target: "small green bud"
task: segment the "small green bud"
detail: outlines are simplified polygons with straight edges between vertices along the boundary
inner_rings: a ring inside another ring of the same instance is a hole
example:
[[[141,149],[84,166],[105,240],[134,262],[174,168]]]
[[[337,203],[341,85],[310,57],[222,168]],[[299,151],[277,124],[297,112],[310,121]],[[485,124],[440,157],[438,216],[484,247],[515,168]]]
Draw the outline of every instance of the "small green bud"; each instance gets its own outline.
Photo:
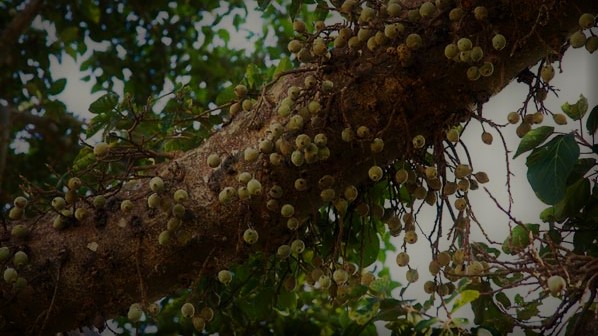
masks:
[[[284,204],[281,208],[281,215],[288,218],[293,216],[295,212],[293,205],[289,204]]]
[[[104,142],[100,142],[96,144],[93,149],[93,154],[98,158],[102,158],[108,155],[110,148],[110,146],[106,143]]]
[[[13,283],[17,280],[18,276],[18,272],[13,268],[9,267],[4,271],[3,276],[4,280],[8,283]]]
[[[413,34],[408,35],[405,41],[405,43],[409,49],[414,50],[416,50],[422,47],[423,43],[423,41],[420,35],[415,33],[411,33]]]
[[[2,262],[8,258],[10,254],[10,250],[9,247],[5,246],[1,247],[0,248],[0,262]]]
[[[457,42],[457,46],[460,51],[468,51],[472,49],[473,45],[471,40],[467,38],[460,38]]]
[[[134,205],[132,201],[130,200],[123,200],[120,205],[121,210],[125,212],[127,212],[131,211]]]
[[[492,44],[494,49],[497,50],[502,50],[506,45],[506,38],[501,34],[496,34],[492,39]]]
[[[60,197],[54,197],[51,202],[52,207],[56,210],[58,211],[62,210],[66,206],[66,202],[64,198]]]
[[[255,195],[253,196],[261,195],[262,191],[262,186],[260,182],[257,179],[253,178],[247,183],[247,190],[249,191],[250,195]]]
[[[474,17],[479,21],[484,21],[487,19],[488,15],[488,11],[486,7],[482,6],[478,6],[474,8]]]
[[[291,251],[296,254],[301,254],[305,249],[305,244],[302,240],[298,239],[295,239],[291,244]]]
[[[175,204],[172,208],[172,214],[177,218],[183,218],[184,215],[186,210],[184,206],[181,204]]]
[[[412,141],[414,148],[418,149],[424,147],[425,143],[425,139],[423,135],[416,135],[412,140]]]
[[[149,208],[157,208],[160,206],[161,200],[160,196],[156,193],[152,193],[148,198],[147,200],[147,204]]]
[[[23,208],[19,207],[14,207],[9,210],[8,218],[11,220],[18,220],[22,218],[23,214],[24,213]]]
[[[227,285],[231,282],[233,277],[233,273],[227,270],[220,270],[218,274],[218,280],[222,283],[226,285]]]
[[[27,254],[25,252],[21,251],[18,251],[14,254],[13,259],[13,264],[15,267],[19,267],[25,265],[29,263],[29,259]]]
[[[250,147],[249,147],[244,150],[244,160],[248,162],[252,162],[256,161],[259,155],[259,151],[254,148]]]
[[[82,183],[82,181],[77,177],[73,177],[68,180],[67,185],[70,190],[75,190],[81,187]]]
[[[153,192],[158,193],[164,190],[164,182],[161,177],[157,176],[156,176],[151,179],[150,178],[149,184],[150,188]]]
[[[379,181],[382,177],[383,175],[383,171],[381,167],[374,165],[368,170],[368,175],[371,180],[375,182]]]
[[[132,322],[138,322],[141,318],[143,314],[143,311],[141,306],[139,303],[135,303],[130,306],[130,307],[127,314],[127,318]]]
[[[174,200],[179,203],[184,202],[188,200],[188,195],[187,191],[182,189],[179,189],[175,191],[173,195]]]
[[[13,202],[14,206],[20,208],[24,208],[27,206],[28,202],[28,201],[25,197],[21,196],[19,196],[15,198]]]
[[[185,302],[181,307],[180,312],[181,310],[181,315],[185,318],[190,318],[194,316],[195,312],[195,308],[193,304],[188,302]]]
[[[170,239],[170,232],[166,230],[163,230],[159,235],[158,239],[158,243],[161,245],[165,245],[169,243]]]
[[[237,195],[237,191],[232,187],[225,187],[219,194],[219,202],[222,203],[226,203],[230,201]]]
[[[247,95],[248,91],[247,87],[245,85],[239,84],[234,88],[234,92],[237,98],[243,98]]]
[[[21,239],[27,237],[29,234],[29,230],[25,225],[21,224],[16,224],[11,230],[11,234],[13,237]]]
[[[93,205],[96,209],[100,209],[104,207],[106,203],[106,200],[105,196],[101,195],[98,195],[94,197],[93,201]]]
[[[221,160],[218,154],[214,153],[211,154],[207,156],[207,163],[209,167],[214,168],[218,167],[220,165],[221,161]]]
[[[258,232],[255,230],[251,228],[247,228],[249,229],[246,229],[243,235],[243,240],[248,244],[252,245],[256,243],[258,241],[259,237]]]

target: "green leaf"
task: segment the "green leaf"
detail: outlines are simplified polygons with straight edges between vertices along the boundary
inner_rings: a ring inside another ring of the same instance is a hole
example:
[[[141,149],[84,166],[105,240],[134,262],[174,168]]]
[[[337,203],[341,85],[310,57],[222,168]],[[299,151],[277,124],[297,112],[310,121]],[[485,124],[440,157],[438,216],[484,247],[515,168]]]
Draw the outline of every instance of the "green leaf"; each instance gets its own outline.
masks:
[[[223,29],[219,29],[217,33],[220,38],[226,43],[228,43],[230,40],[230,34],[227,30]]]
[[[79,33],[79,28],[75,26],[69,26],[71,27],[67,27],[61,31],[59,35],[59,39],[64,43],[66,44],[76,39]]]
[[[89,138],[95,134],[106,127],[110,121],[111,117],[107,114],[100,114],[90,120],[90,121],[87,125],[86,134]]]
[[[394,299],[385,299],[380,301],[380,306],[378,314],[375,316],[374,320],[383,321],[395,321],[398,317],[406,314],[406,310],[404,308],[404,302]]]
[[[293,65],[288,57],[285,56],[281,58],[278,64],[275,69],[274,74],[275,79],[277,75],[290,69],[294,66]]]
[[[218,94],[216,98],[215,103],[218,105],[222,105],[230,101],[235,98],[234,90],[235,86],[233,85],[229,85],[229,86],[221,90]]]
[[[473,251],[478,251],[489,254],[493,255],[497,258],[500,254],[500,252],[498,249],[490,247],[486,244],[481,242],[476,242],[471,244]]]
[[[546,204],[553,205],[562,199],[565,193],[567,179],[579,157],[580,151],[573,134],[555,136],[550,142],[543,146],[535,149],[528,157],[526,163],[528,168],[527,177],[530,184],[539,199]]]
[[[534,302],[526,305],[523,309],[517,310],[517,315],[518,319],[523,320],[528,320],[538,315],[539,311],[538,308],[539,302]]]
[[[463,290],[460,294],[460,296],[456,299],[452,309],[451,313],[457,312],[456,311],[465,305],[475,300],[480,296],[480,292],[478,290],[466,289],[468,290]]]
[[[541,221],[546,223],[550,222],[559,221],[563,219],[558,216],[554,205],[545,209],[540,213],[539,217]]]
[[[419,322],[415,325],[414,330],[419,333],[423,333],[439,321],[439,319],[435,317],[429,319],[423,320]]]
[[[294,311],[297,304],[297,295],[296,293],[291,291],[291,292],[285,290],[281,290],[281,291],[277,298],[277,309],[284,311]]]
[[[350,253],[349,260],[356,263],[362,267],[366,267],[374,263],[377,259],[380,248],[380,240],[375,227],[372,223],[365,223],[361,227],[359,232],[352,237],[349,241],[348,246]]]
[[[588,203],[591,195],[590,193],[591,185],[590,181],[586,178],[582,178],[567,188],[565,195],[560,202],[555,205],[555,213],[557,218],[562,218],[574,216]]]
[[[502,304],[505,309],[507,309],[511,306],[511,302],[507,295],[503,292],[498,292],[495,296],[496,301]]]
[[[258,9],[262,11],[266,9],[271,2],[271,0],[259,0],[257,1],[258,5]]]
[[[572,105],[567,102],[564,103],[561,107],[564,113],[572,119],[575,120],[580,120],[584,116],[588,109],[588,102],[586,98],[581,94],[579,99],[576,103]]]
[[[96,158],[94,154],[90,152],[88,153],[81,154],[81,151],[73,163],[72,168],[74,172],[80,171],[85,169],[90,165],[96,161]]]
[[[328,16],[329,11],[328,6],[326,1],[318,1],[318,2],[314,15],[315,20],[324,21]]]
[[[257,65],[252,63],[247,66],[245,74],[245,77],[247,81],[249,88],[255,88],[255,84],[260,82],[261,80],[261,70]]]
[[[289,7],[288,8],[291,19],[295,19],[303,3],[303,1],[301,0],[292,0],[292,1]]]
[[[119,97],[118,95],[112,92],[109,92],[98,98],[97,100],[90,104],[89,111],[94,114],[100,114],[109,113],[117,106]]]
[[[89,20],[96,24],[98,24],[100,20],[100,15],[101,13],[99,7],[94,3],[96,2],[89,0],[85,0],[81,6],[84,14]]]
[[[584,177],[587,173],[597,165],[597,159],[586,157],[588,158],[580,158],[575,165],[567,180],[567,185],[570,185],[576,182],[580,179]]]
[[[49,89],[48,90],[48,94],[53,95],[57,95],[61,93],[64,89],[66,85],[67,81],[67,79],[66,78],[62,78],[53,82]]]
[[[587,230],[579,230],[574,233],[573,238],[573,243],[574,247],[573,252],[578,254],[582,253],[586,253],[593,248],[595,248],[594,244],[597,239],[594,229],[591,233]]]
[[[515,158],[521,154],[535,148],[544,142],[554,131],[554,127],[550,126],[542,126],[535,129],[530,130],[521,140],[519,145],[513,158]]]
[[[492,329],[498,331],[498,334],[503,335],[511,334],[514,326],[514,322],[510,315],[503,313],[494,301],[491,295],[483,295],[471,303],[471,307],[475,317],[474,319],[474,323],[481,326],[492,326]],[[489,292],[493,289],[488,282],[483,282],[478,284],[472,284],[468,285],[468,288],[476,289],[481,292]]]
[[[596,105],[592,110],[590,113],[586,122],[586,127],[590,135],[594,134],[598,128],[598,105]]]

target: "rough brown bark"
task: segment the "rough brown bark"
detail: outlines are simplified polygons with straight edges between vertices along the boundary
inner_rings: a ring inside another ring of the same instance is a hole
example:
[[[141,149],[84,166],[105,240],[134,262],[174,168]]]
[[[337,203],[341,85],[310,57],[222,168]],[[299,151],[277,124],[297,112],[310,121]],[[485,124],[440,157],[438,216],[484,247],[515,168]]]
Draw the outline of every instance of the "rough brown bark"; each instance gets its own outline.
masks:
[[[223,205],[218,202],[218,192],[225,186],[237,186],[235,175],[242,171],[254,172],[266,192],[273,183],[281,184],[285,190],[284,201],[294,204],[299,213],[307,216],[321,205],[317,186],[302,194],[293,190],[291,182],[301,175],[313,186],[323,174],[336,176],[337,193],[349,184],[357,184],[367,179],[367,169],[375,162],[381,166],[393,160],[414,155],[411,140],[414,135],[421,134],[434,143],[441,143],[440,130],[471,117],[471,107],[486,100],[499,91],[523,70],[554,51],[559,51],[566,38],[576,27],[579,14],[586,11],[597,12],[594,0],[562,1],[505,1],[497,5],[495,1],[478,1],[491,7],[492,25],[480,34],[479,24],[464,22],[464,32],[485,40],[494,32],[501,32],[509,42],[506,49],[495,53],[495,75],[470,82],[465,77],[466,66],[448,62],[443,54],[444,46],[456,38],[447,33],[446,20],[438,18],[423,30],[424,48],[413,53],[413,63],[402,67],[397,55],[382,50],[360,54],[337,52],[321,67],[324,77],[335,82],[334,92],[322,99],[326,117],[309,125],[304,132],[312,135],[322,131],[328,134],[331,159],[298,169],[290,164],[272,168],[259,159],[257,164],[246,164],[242,158],[242,150],[263,138],[271,121],[279,119],[274,110],[289,86],[300,83],[310,71],[299,71],[283,76],[267,89],[257,111],[236,116],[233,121],[199,147],[161,166],[158,173],[166,182],[168,193],[180,188],[188,189],[190,197],[180,242],[168,247],[158,245],[157,237],[165,227],[167,218],[163,212],[147,210],[146,199],[150,193],[146,180],[131,184],[109,200],[107,207],[83,222],[64,231],[53,230],[51,223],[53,213],[25,221],[32,232],[26,240],[16,240],[5,233],[3,245],[29,250],[30,264],[22,273],[28,281],[28,287],[15,294],[6,283],[1,284],[0,308],[4,330],[19,333],[50,333],[90,323],[97,313],[107,317],[126,313],[126,308],[133,302],[154,300],[176,289],[190,285],[199,274],[208,276],[232,262],[241,260],[253,249],[271,251],[293,235],[284,226],[279,215],[268,211],[264,205],[265,195],[247,203],[235,202]],[[355,142],[351,147],[339,139],[343,127],[365,125],[385,141],[385,151],[372,156],[367,142]],[[261,234],[258,246],[250,248],[239,239],[248,222]],[[205,159],[212,151],[226,157],[219,169],[210,169]],[[132,199],[136,205],[131,213],[124,214],[118,209],[121,199]],[[92,242],[99,244],[95,252],[86,247]],[[547,21],[536,19],[542,10]],[[7,231],[17,223],[10,222]]]

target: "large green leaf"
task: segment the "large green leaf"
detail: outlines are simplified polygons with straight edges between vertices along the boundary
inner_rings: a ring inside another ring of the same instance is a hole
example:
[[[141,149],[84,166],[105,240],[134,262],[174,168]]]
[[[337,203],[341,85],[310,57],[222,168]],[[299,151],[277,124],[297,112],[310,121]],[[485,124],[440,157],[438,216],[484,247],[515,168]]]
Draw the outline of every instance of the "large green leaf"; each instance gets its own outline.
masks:
[[[513,158],[515,158],[521,154],[535,148],[544,142],[554,131],[554,127],[550,126],[542,126],[535,129],[531,130],[522,138],[520,143]]]
[[[573,134],[555,136],[550,142],[534,150],[527,159],[526,164],[528,168],[527,177],[529,182],[539,199],[546,204],[553,205],[560,201],[565,194],[567,177],[568,177],[576,163],[580,153],[579,147],[576,142]]]

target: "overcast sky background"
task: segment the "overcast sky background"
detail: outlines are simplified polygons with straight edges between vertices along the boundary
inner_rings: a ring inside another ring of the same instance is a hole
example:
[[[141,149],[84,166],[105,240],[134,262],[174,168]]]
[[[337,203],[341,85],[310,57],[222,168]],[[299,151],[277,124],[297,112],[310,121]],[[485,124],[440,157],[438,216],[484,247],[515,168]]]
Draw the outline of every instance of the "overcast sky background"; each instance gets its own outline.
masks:
[[[559,89],[559,99],[550,94],[546,105],[553,113],[561,112],[560,106],[566,101],[574,104],[582,93],[588,98],[590,109],[597,104],[598,53],[591,55],[583,49],[568,49],[563,60],[564,73],[557,73],[551,83]],[[467,145],[473,159],[475,171],[486,171],[491,179],[490,183],[486,185],[504,207],[508,207],[507,200],[505,155],[498,135],[493,129],[485,128],[494,135],[494,143],[489,146],[480,141],[481,129],[476,122],[471,122],[462,138]],[[80,73],[78,64],[66,55],[61,64],[54,60],[52,69],[56,78],[64,77],[68,79],[66,88],[59,98],[67,104],[69,110],[76,112],[81,118],[88,120],[91,116],[87,110],[90,103],[104,93],[89,94],[93,83],[80,81],[87,73]],[[546,207],[535,196],[526,178],[525,159],[528,155],[524,154],[511,162],[511,170],[515,175],[511,180],[514,199],[513,212],[518,219],[524,222],[539,223],[538,214]],[[508,218],[499,211],[483,190],[480,189],[469,194],[477,217],[490,237],[501,243],[508,234]],[[527,85],[515,81],[484,106],[484,116],[500,123],[505,123],[508,112],[518,110],[527,95]],[[428,263],[431,257],[429,246],[422,238],[416,246],[408,246],[412,261],[410,265],[420,270],[420,280],[405,293],[407,298],[427,297],[422,288],[428,273]],[[228,29],[231,35],[230,45],[248,47],[252,46],[245,33],[236,33],[230,21],[224,20],[220,25]],[[515,134],[515,126],[503,129],[509,149],[515,151],[520,140]],[[251,12],[245,29],[260,33],[262,23],[258,13]],[[387,262],[393,269],[394,278],[405,284],[405,268],[397,268],[394,263],[394,254],[389,257]],[[426,211],[418,220],[423,228],[431,227],[435,211]],[[473,224],[474,240],[485,241]],[[543,125],[554,125],[551,116],[546,116]],[[402,235],[397,238],[397,246],[402,245]],[[568,129],[578,126],[569,120]]]

